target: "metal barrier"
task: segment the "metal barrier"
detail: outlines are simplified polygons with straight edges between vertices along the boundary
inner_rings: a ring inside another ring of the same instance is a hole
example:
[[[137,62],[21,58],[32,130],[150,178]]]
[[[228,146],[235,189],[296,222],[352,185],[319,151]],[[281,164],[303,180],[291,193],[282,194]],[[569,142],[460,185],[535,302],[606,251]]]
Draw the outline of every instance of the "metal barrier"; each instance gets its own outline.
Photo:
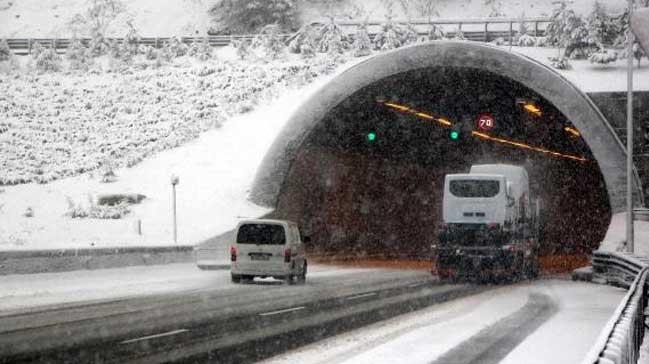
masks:
[[[640,258],[624,253],[596,251],[593,255],[593,268],[595,273],[604,276],[609,283],[619,286],[628,287],[628,292],[602,331],[596,343],[581,364],[636,364],[639,356],[639,349],[643,341],[645,328],[644,322],[645,318],[644,312],[647,302],[647,276],[649,272],[649,266],[646,259]]]
[[[511,40],[519,33],[514,29],[515,25],[524,24],[534,25],[529,33],[535,36],[544,36],[547,25],[552,21],[548,18],[528,18],[520,19],[498,18],[486,18],[484,19],[438,19],[430,21],[422,20],[412,20],[408,23],[416,28],[420,36],[427,35],[430,24],[445,27],[447,37],[454,38],[458,32],[462,32],[466,40],[486,42],[499,38]],[[63,53],[73,41],[69,38],[13,38],[7,40],[10,49],[16,54],[22,55],[31,54],[33,46],[37,43],[49,48],[53,48],[59,53]],[[196,41],[201,41],[206,38],[212,47],[221,47],[229,45],[233,39],[251,41],[256,35],[210,35],[206,37],[178,37],[180,41],[188,45]],[[371,29],[370,34],[372,38],[385,21],[341,21],[336,23],[342,27],[349,37],[353,38],[357,26],[364,24]],[[172,38],[166,37],[143,37],[139,39],[138,44],[160,48]],[[294,38],[296,34],[283,34],[282,37],[286,42]],[[107,38],[108,41],[115,41],[121,44],[124,38],[116,38]],[[86,46],[90,43],[90,38],[83,38],[79,40]],[[312,25],[320,25],[324,22],[313,22]],[[406,23],[406,21],[394,21],[400,24]]]

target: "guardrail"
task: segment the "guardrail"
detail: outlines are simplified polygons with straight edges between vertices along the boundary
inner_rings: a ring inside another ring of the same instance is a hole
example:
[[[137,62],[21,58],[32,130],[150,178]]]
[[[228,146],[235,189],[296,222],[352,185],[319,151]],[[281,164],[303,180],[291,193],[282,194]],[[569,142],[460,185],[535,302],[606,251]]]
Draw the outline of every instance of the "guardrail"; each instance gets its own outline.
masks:
[[[649,272],[649,266],[646,259],[640,258],[624,253],[596,251],[593,255],[593,269],[595,273],[604,276],[607,282],[619,286],[628,287],[628,292],[602,331],[596,343],[581,364],[636,364],[639,356],[639,349],[644,339],[645,323],[644,325],[645,315],[644,311],[647,304],[647,276]]]
[[[487,18],[483,19],[438,19],[430,21],[418,19],[407,22],[417,29],[419,36],[427,35],[431,23],[444,28],[446,35],[451,38],[456,36],[461,31],[465,39],[473,41],[487,42],[499,38],[511,40],[520,32],[514,28],[522,23],[533,25],[529,33],[535,36],[544,36],[547,25],[552,21],[548,18],[526,18],[522,19],[496,18]],[[59,53],[63,53],[72,42],[72,38],[13,38],[7,40],[9,47],[15,54],[22,55],[30,54],[35,43],[48,47],[53,48]],[[250,41],[255,37],[254,33],[247,35],[212,35],[205,37],[179,37],[180,41],[188,45],[196,41],[201,41],[206,38],[211,46],[216,47],[228,46],[234,40],[243,40]],[[343,28],[349,37],[353,37],[356,27],[365,23],[370,29],[370,37],[374,36],[384,21],[340,21],[336,23]],[[160,48],[172,38],[166,37],[144,37],[139,39],[138,44]],[[281,36],[285,41],[293,39],[296,34],[282,34]],[[119,37],[113,38],[108,37],[107,41],[115,41],[121,44],[124,39]],[[91,38],[81,38],[80,41],[86,46],[90,44]],[[408,21],[393,21],[402,25]],[[315,22],[311,25],[318,25],[324,22]]]

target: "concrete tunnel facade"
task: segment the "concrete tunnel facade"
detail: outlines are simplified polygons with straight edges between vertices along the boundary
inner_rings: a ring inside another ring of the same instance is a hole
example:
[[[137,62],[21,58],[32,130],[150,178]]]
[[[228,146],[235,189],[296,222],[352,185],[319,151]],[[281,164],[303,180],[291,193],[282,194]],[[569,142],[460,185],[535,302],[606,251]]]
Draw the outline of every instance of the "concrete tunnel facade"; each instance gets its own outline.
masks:
[[[337,76],[302,105],[296,113],[292,115],[265,157],[257,172],[250,195],[251,200],[260,205],[277,209],[283,193],[288,191],[286,187],[290,172],[306,139],[330,111],[357,92],[384,79],[415,70],[443,67],[454,67],[459,69],[484,71],[501,76],[532,90],[549,102],[567,118],[578,129],[597,163],[604,182],[610,210],[613,214],[624,211],[626,186],[626,153],[623,145],[601,112],[585,94],[554,70],[530,58],[485,44],[454,41],[436,41],[406,47],[372,57],[354,66]],[[634,182],[635,200],[641,203],[637,176]]]

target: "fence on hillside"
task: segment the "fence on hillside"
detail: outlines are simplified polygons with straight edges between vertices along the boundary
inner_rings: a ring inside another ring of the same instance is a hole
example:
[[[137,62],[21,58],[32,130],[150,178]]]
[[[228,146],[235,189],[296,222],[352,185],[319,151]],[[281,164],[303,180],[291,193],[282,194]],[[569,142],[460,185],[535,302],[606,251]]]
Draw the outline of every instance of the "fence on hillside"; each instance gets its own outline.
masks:
[[[499,38],[511,42],[519,33],[521,23],[525,24],[528,34],[535,36],[543,36],[548,24],[552,21],[548,18],[526,18],[522,19],[492,18],[484,19],[438,19],[431,21],[417,19],[409,21],[421,37],[426,35],[432,24],[441,27],[449,38],[453,38],[461,31],[465,39],[472,41],[489,42]],[[63,53],[72,42],[72,38],[12,38],[7,40],[10,49],[16,54],[22,55],[30,54],[35,44],[39,43],[44,46],[53,48],[59,53]],[[377,33],[384,21],[373,20],[368,22],[354,21],[342,21],[336,23],[352,38],[357,27],[362,24],[366,24],[371,37]],[[206,37],[212,47],[221,47],[229,45],[233,39],[251,41],[256,35],[210,35]],[[139,44],[159,48],[170,41],[171,37],[144,37],[139,39]],[[196,41],[202,41],[205,37],[178,37],[183,43],[190,44]],[[290,41],[296,34],[282,34],[284,41]],[[124,38],[107,38],[107,40],[122,43]],[[90,38],[83,38],[79,40],[87,46],[90,42]],[[313,25],[323,24],[323,22],[314,22]],[[393,21],[400,24],[406,23],[399,21]]]

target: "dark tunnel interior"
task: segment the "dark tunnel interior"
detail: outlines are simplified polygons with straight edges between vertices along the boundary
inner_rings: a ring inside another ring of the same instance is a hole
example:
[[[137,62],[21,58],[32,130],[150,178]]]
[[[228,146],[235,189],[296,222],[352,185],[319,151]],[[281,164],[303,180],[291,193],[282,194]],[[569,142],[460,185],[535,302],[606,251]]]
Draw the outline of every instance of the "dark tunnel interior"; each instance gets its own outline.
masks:
[[[525,166],[530,177],[531,194],[541,199],[541,234],[542,254],[586,254],[597,248],[605,233],[612,214],[603,177],[589,147],[562,113],[532,90],[507,78],[477,69],[444,67],[422,69],[392,76],[358,91],[331,110],[308,135],[298,152],[280,193],[276,213],[299,223],[311,238],[310,252],[321,254],[340,254],[356,256],[422,257],[436,240],[436,233],[441,220],[444,175],[450,173],[467,173],[472,164],[507,163]],[[470,133],[478,129],[478,115],[489,113],[495,121],[494,128],[484,133],[503,140],[521,143],[516,145],[479,138]],[[525,145],[585,158],[580,161],[525,148]],[[385,104],[407,106],[409,111],[395,109]],[[455,129],[443,124],[439,119],[447,120],[455,124]],[[452,129],[460,132],[457,140],[451,137]]]

